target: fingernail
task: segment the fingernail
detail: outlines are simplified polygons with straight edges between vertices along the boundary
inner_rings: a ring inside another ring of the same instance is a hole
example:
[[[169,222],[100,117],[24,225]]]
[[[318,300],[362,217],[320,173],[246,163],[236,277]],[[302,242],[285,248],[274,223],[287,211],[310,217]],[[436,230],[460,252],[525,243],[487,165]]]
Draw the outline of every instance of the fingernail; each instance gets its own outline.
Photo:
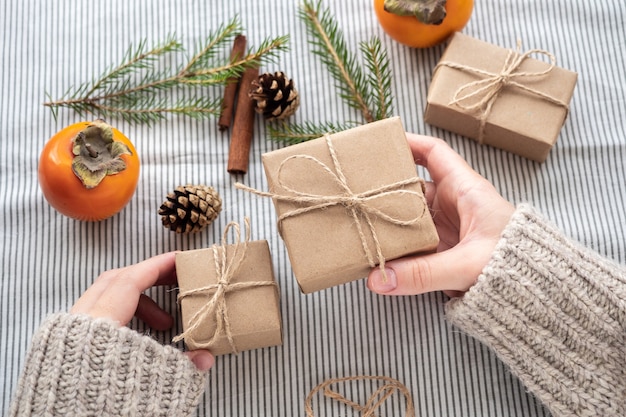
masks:
[[[197,354],[193,356],[191,360],[200,371],[208,371],[212,367],[214,363],[214,359],[212,355],[207,352],[206,353],[202,352],[202,353],[198,352]]]
[[[370,278],[370,286],[373,291],[380,293],[385,293],[393,291],[397,288],[397,279],[394,271],[389,268],[385,268],[384,271],[385,273],[379,269],[375,270],[372,274]]]

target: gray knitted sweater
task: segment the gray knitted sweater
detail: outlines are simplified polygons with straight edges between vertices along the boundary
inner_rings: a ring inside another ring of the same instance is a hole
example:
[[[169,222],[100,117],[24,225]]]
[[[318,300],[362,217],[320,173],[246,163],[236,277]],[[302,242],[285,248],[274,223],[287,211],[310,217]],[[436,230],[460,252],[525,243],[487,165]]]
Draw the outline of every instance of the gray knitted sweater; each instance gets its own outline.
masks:
[[[624,269],[569,240],[528,206],[520,206],[509,223],[490,261],[475,285],[464,297],[450,301],[447,306],[447,317],[456,325],[489,346],[551,411],[556,416],[626,416],[626,273]],[[127,328],[118,328],[110,322],[59,313],[46,320],[34,338],[11,409],[11,416],[44,416],[96,415],[100,417],[130,415],[153,416],[185,416],[193,412],[204,390],[204,376],[177,350],[160,344]]]
[[[492,258],[475,285],[462,298],[451,300],[447,305],[447,316],[450,321],[494,350],[527,387],[557,416],[626,416],[626,287],[626,271],[621,267],[602,258],[593,252],[569,240],[531,208],[524,205],[518,208],[505,230]]]
[[[151,338],[140,334],[126,327],[119,327],[111,321],[64,313],[53,315],[46,320],[34,336],[10,411],[10,416],[26,417],[31,416],[188,416],[194,412],[203,393],[206,374],[198,371],[190,360],[180,351],[170,346],[164,346]]]

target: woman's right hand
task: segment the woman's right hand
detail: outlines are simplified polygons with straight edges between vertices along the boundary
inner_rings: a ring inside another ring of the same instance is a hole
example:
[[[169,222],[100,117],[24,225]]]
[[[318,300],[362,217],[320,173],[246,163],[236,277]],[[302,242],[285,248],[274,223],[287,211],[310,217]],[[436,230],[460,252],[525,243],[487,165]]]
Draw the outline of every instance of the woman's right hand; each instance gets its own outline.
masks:
[[[391,295],[408,295],[440,290],[451,296],[460,296],[473,285],[491,257],[502,232],[515,210],[514,206],[505,200],[488,181],[472,169],[461,156],[440,139],[408,133],[407,138],[416,163],[423,166],[429,171],[432,181],[426,183],[426,197],[440,240],[436,253],[403,258],[386,262],[387,280],[378,268],[373,268],[368,277],[368,288],[376,293]]]

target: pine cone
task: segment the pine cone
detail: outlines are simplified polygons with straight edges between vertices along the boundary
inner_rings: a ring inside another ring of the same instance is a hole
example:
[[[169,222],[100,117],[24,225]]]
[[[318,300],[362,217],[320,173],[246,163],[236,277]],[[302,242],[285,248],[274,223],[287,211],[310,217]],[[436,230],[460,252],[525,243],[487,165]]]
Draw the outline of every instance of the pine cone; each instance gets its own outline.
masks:
[[[217,217],[221,210],[222,202],[220,197],[214,188],[203,185],[186,185],[184,186],[178,186],[173,192],[168,194],[165,202],[160,206],[159,213],[162,217],[163,226],[172,230],[178,233],[198,232],[211,223]]]
[[[251,83],[252,88],[249,92],[249,96],[255,100],[255,110],[264,116],[266,120],[283,119],[289,117],[295,112],[299,105],[299,96],[292,80],[287,78],[283,72],[275,72],[274,74],[268,73],[264,73]]]

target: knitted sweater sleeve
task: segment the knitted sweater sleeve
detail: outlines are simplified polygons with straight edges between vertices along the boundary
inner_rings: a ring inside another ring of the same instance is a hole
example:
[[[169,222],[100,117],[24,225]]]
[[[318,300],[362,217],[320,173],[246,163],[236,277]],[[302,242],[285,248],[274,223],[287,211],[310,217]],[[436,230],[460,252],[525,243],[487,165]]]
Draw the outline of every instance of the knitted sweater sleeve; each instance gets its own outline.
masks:
[[[126,327],[119,327],[111,321],[84,316],[61,313],[48,317],[34,336],[10,410],[10,416],[56,416],[77,415],[106,417],[111,416],[187,416],[194,412],[204,390],[206,374],[198,371],[189,359],[180,351],[170,346],[164,346],[147,336],[142,335]]]
[[[626,416],[626,270],[568,239],[531,207],[522,204],[516,211],[506,228],[490,261],[474,286],[461,298],[451,300],[446,307],[447,316],[452,323],[490,347],[549,409],[556,416]]]

